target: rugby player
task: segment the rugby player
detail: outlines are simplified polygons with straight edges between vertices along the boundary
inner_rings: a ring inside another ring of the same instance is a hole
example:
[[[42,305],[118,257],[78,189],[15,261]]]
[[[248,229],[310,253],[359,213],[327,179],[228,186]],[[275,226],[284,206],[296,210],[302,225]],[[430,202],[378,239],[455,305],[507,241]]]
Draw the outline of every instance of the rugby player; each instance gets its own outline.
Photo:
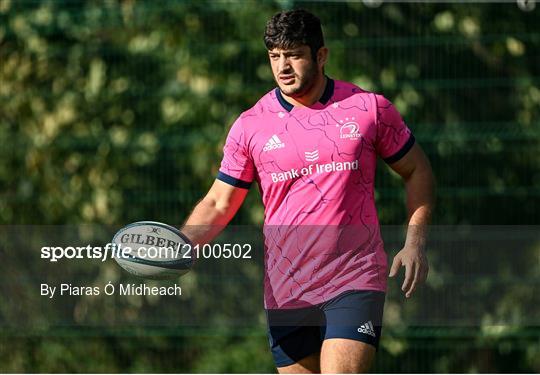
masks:
[[[369,371],[380,339],[388,270],[374,199],[374,182],[377,158],[382,158],[404,181],[408,214],[408,228],[404,248],[394,257],[389,276],[395,276],[401,266],[405,267],[405,278],[402,289],[407,299],[427,279],[428,265],[425,253],[426,233],[433,207],[434,180],[429,162],[413,135],[391,102],[382,95],[366,91],[354,84],[330,78],[323,73],[328,56],[319,19],[305,9],[277,13],[267,22],[264,39],[277,87],[266,94],[251,108],[240,115],[229,130],[218,176],[206,196],[197,204],[182,230],[195,243],[209,243],[229,223],[243,202],[253,181],[258,185],[264,206],[265,264],[265,304],[271,350],[279,373],[356,373]]]

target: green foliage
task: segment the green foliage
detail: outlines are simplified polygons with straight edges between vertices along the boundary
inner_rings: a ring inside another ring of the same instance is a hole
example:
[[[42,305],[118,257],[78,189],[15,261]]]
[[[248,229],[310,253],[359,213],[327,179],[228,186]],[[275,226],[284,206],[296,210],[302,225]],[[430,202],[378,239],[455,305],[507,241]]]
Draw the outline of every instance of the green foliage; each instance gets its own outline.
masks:
[[[205,349],[192,371],[197,373],[272,373],[276,370],[268,347],[268,341],[265,335],[261,335],[261,332],[256,331],[239,337],[234,335],[234,333],[223,336],[208,338],[201,337],[197,340]]]
[[[373,8],[359,2],[149,1],[0,1],[0,224],[99,224],[118,225],[147,218],[179,225],[211,184],[219,166],[222,145],[230,123],[274,85],[262,41],[262,31],[267,18],[282,7],[302,6],[312,10],[321,17],[331,54],[326,74],[384,94],[395,103],[431,160],[438,182],[437,224],[486,224],[533,225],[539,223],[540,183],[540,33],[537,10],[522,13],[515,4],[387,4]],[[186,290],[203,294],[187,300],[184,306],[140,299],[111,306],[103,299],[79,299],[58,314],[71,323],[73,337],[58,335],[58,327],[49,327],[42,317],[55,311],[38,310],[40,298],[29,292],[41,264],[26,264],[23,251],[8,255],[0,245],[2,260],[11,265],[0,273],[0,326],[10,328],[9,321],[25,321],[29,327],[44,326],[40,335],[30,328],[0,333],[0,370],[13,372],[269,372],[273,370],[260,312],[262,264],[205,267],[185,277]],[[443,228],[436,235],[430,258],[433,267],[427,288],[406,304],[397,292],[398,283],[390,283],[385,332],[376,370],[397,372],[540,371],[538,333],[536,328],[538,312],[536,286],[539,279],[537,238],[532,234],[514,242],[501,239],[467,245],[466,250],[452,242],[459,235]],[[233,330],[211,335],[195,328],[187,333],[165,330],[133,332],[83,330],[85,324],[117,311],[139,318],[159,313],[173,314],[183,308],[199,318],[215,308],[217,300],[222,302],[206,324],[225,325],[234,320],[236,310],[251,328],[244,336]],[[399,224],[405,220],[402,182],[381,165],[377,177],[377,202],[382,224]],[[465,310],[480,318],[480,328],[464,333],[456,329],[436,329],[418,334],[418,329],[403,327],[408,318],[438,313],[463,314]],[[253,188],[234,224],[259,224],[263,213],[257,190]],[[89,283],[124,277],[110,263],[98,270],[84,265],[69,270]],[[390,254],[399,249],[400,239],[386,244]],[[500,322],[512,322],[513,326],[497,330]],[[48,277],[62,277],[51,271]]]

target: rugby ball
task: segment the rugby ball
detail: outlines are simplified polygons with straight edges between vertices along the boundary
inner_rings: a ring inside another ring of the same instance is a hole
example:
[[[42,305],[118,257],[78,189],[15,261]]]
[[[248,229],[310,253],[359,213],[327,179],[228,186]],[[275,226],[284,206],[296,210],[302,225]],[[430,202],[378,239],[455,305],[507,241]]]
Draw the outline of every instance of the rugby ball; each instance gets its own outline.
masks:
[[[112,239],[113,257],[122,268],[132,274],[140,277],[154,279],[175,278],[187,273],[193,264],[191,244],[188,238],[177,229],[167,224],[151,221],[140,221],[128,225],[119,230]]]

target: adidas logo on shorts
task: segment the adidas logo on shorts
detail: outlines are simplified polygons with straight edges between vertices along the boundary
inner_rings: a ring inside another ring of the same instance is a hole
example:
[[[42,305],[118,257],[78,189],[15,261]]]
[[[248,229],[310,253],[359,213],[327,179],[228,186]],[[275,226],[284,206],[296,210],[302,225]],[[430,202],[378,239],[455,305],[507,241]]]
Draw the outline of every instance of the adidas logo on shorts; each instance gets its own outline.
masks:
[[[363,333],[371,336],[376,337],[375,331],[371,321],[367,321],[369,322],[365,323],[359,327],[357,331],[360,333]]]
[[[285,147],[285,144],[274,134],[267,142],[263,148],[263,151],[268,151]]]

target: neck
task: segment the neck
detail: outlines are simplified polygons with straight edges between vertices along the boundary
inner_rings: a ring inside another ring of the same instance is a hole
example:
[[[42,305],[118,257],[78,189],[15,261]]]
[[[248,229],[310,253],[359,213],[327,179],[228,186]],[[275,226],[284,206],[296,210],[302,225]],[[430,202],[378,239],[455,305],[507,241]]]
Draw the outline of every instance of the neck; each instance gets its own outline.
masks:
[[[321,73],[316,78],[314,83],[308,90],[308,91],[300,96],[291,97],[286,95],[282,92],[281,93],[282,95],[287,101],[295,106],[310,106],[317,102],[321,97],[326,87],[327,79],[325,75]]]

